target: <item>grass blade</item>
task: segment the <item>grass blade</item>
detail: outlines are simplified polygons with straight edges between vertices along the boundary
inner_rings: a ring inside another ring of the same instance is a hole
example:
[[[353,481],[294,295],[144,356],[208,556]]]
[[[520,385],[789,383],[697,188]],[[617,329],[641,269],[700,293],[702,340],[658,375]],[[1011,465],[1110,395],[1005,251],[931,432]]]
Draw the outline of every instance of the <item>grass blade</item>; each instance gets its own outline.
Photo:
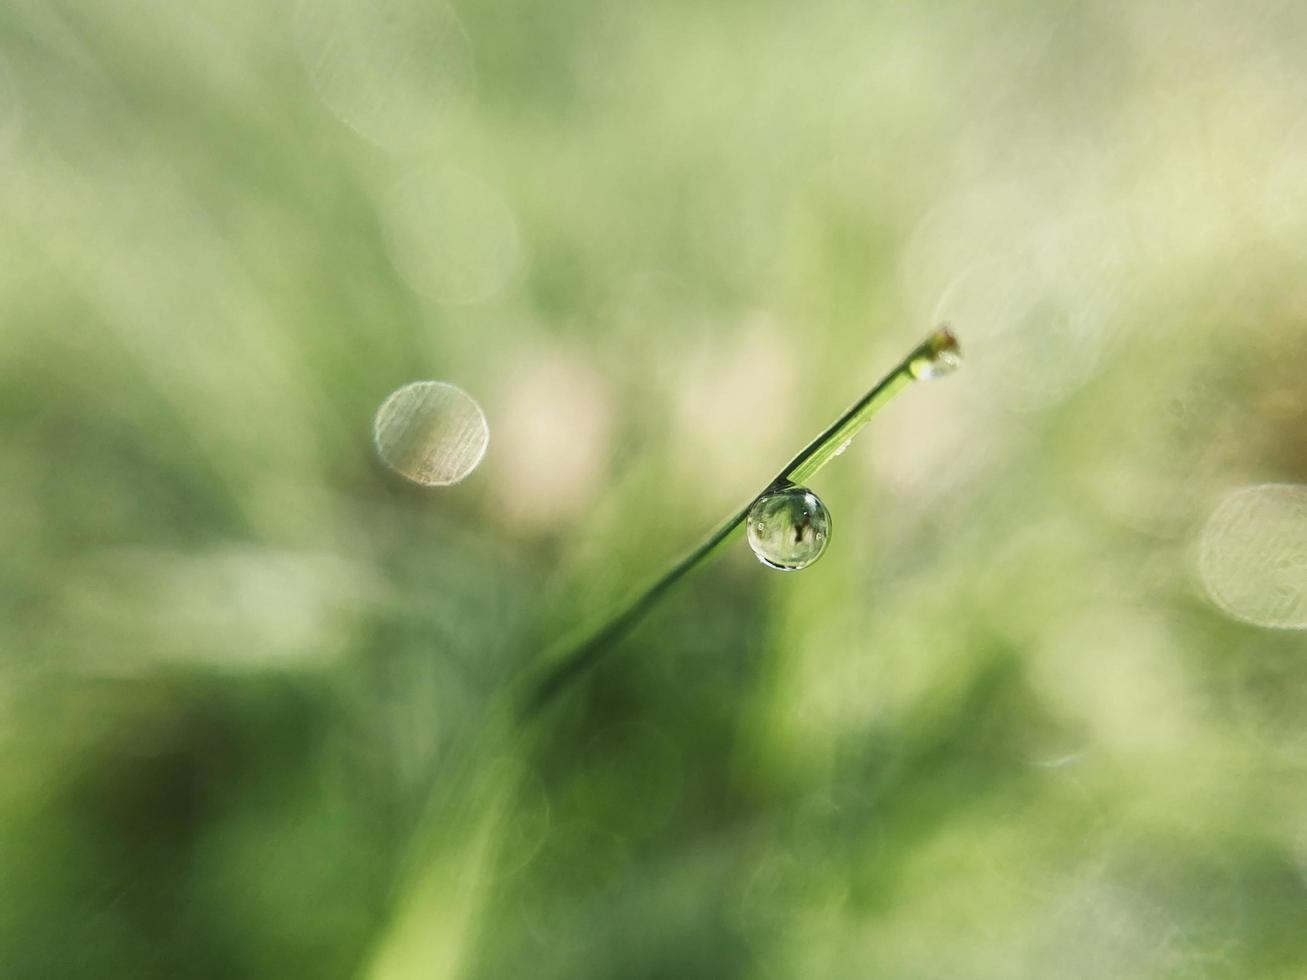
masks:
[[[559,655],[548,657],[546,667],[528,683],[522,713],[528,717],[536,713],[613,648],[676,583],[725,544],[742,533],[753,501],[779,485],[805,483],[839,452],[892,398],[917,380],[934,377],[952,370],[960,361],[960,348],[949,327],[938,328],[842,415],[795,456],[780,473],[739,511],[725,520],[708,537],[612,615],[597,630]]]

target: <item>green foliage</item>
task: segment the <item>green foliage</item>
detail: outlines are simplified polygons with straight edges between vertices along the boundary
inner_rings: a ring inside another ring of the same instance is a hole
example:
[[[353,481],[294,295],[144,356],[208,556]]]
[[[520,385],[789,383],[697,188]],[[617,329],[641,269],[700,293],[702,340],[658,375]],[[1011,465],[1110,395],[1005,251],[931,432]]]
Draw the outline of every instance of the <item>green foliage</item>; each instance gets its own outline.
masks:
[[[461,31],[437,3],[12,0],[0,12],[0,975],[9,980],[104,978],[1114,977],[1294,977],[1307,953],[1303,634],[1234,620],[1208,599],[1195,554],[1211,515],[1240,486],[1307,482],[1302,259],[1307,255],[1307,133],[1300,125],[1307,15],[1297,4],[796,3],[455,4]],[[796,576],[768,573],[739,541],[687,579],[528,725],[508,708],[557,640],[593,637],[613,608],[775,476],[775,467],[932,325],[947,318],[967,344],[968,367],[944,385],[910,387],[839,462],[809,477],[840,525],[821,561]],[[421,378],[455,382],[483,405],[492,434],[484,465],[459,485],[432,491],[403,484],[374,459],[370,422],[388,393]]]

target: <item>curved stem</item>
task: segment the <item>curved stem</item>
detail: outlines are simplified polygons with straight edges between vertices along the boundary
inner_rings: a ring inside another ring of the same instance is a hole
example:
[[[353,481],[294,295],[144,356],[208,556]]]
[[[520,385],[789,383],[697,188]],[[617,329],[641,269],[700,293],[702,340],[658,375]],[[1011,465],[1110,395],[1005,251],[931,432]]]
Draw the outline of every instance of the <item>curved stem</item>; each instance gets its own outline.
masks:
[[[601,658],[653,607],[676,582],[743,530],[750,510],[755,500],[779,485],[804,483],[840,452],[885,404],[914,381],[948,372],[960,362],[960,348],[948,327],[943,325],[916,347],[889,373],[791,460],[779,474],[740,510],[726,520],[703,541],[613,615],[591,635],[548,663],[542,676],[529,686],[523,709],[524,716],[530,716],[549,703],[567,685]]]

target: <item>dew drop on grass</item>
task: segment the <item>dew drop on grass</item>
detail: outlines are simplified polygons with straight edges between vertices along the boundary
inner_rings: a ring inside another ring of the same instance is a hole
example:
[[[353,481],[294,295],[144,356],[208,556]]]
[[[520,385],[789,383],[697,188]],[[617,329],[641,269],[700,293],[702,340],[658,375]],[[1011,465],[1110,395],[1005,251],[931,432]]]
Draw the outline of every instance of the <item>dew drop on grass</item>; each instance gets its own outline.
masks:
[[[908,365],[913,376],[919,380],[930,380],[948,375],[956,371],[962,364],[962,354],[960,346],[949,328],[945,326],[936,331],[922,351]]]
[[[824,504],[813,492],[803,487],[787,486],[765,493],[750,508],[747,521],[747,535],[750,546],[760,561],[772,568],[784,571],[800,570],[815,562],[824,551],[829,541],[831,526],[830,516]]]
[[[392,393],[382,404],[375,415],[373,427],[374,442],[378,455],[387,466],[408,480],[426,486],[439,486],[457,483],[469,475],[483,458],[489,441],[488,425],[480,406],[462,389],[444,382],[422,381],[408,384]]]

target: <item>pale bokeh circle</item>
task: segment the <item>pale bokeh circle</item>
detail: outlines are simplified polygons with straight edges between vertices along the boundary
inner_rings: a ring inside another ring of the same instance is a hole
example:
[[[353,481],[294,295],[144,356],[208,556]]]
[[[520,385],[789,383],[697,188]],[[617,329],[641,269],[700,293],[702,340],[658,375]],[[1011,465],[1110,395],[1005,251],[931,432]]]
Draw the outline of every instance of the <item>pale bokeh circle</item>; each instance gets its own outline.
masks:
[[[900,270],[903,286],[922,323],[953,323],[968,356],[968,374],[1014,411],[1041,411],[1059,404],[1091,381],[1124,341],[1125,323],[1119,312],[1128,295],[1130,277],[1122,244],[1129,237],[1114,202],[1085,189],[1077,168],[1056,168],[1031,182],[977,186],[941,203],[919,223],[906,248]]]
[[[557,350],[525,352],[518,366],[506,370],[496,406],[497,474],[491,482],[491,496],[504,519],[523,529],[552,530],[581,522],[592,511],[595,496],[605,484],[606,467],[612,455],[613,423],[613,395],[603,377],[581,354]]]
[[[415,291],[444,304],[468,304],[487,299],[503,290],[518,267],[520,250],[518,229],[513,213],[501,195],[481,179],[458,169],[447,169],[414,175],[390,188],[383,201],[386,242],[393,265]]]
[[[984,260],[966,268],[947,286],[935,308],[932,322],[950,322],[967,338],[968,353],[975,352],[977,369],[1012,408],[1028,410],[1047,408],[1062,401],[1093,379],[1114,342],[1112,317],[1115,300],[1109,293],[1088,287],[1080,276],[1065,269],[1041,266],[1031,252]]]
[[[1198,561],[1201,578],[1211,600],[1232,617],[1264,627],[1284,629],[1307,629],[1307,486],[1270,484],[1241,489],[1229,495],[1210,516],[1201,538]]]
[[[472,90],[473,60],[471,42],[450,5],[432,0],[301,0],[296,10],[295,30],[302,61],[321,100],[345,123],[371,142],[388,147],[408,146],[426,140],[454,115]]]
[[[394,392],[382,403],[374,419],[374,442],[378,455],[387,466],[408,480],[426,486],[443,486],[460,482],[474,470],[485,454],[489,439],[488,423],[478,403],[459,387],[443,382],[424,381],[411,383]]]

